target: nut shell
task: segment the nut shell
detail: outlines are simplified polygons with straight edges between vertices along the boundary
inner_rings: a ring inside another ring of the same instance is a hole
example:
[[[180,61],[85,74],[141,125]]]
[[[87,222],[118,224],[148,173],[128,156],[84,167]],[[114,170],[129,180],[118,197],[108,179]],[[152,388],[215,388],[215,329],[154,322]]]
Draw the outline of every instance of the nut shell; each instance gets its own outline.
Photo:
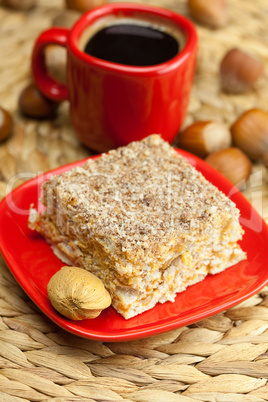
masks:
[[[211,154],[206,158],[206,162],[212,166],[222,174],[230,181],[239,188],[241,188],[244,186],[244,182],[248,179],[251,173],[252,169],[252,164],[249,158],[239,149],[234,147],[231,147],[224,150],[218,151]]]
[[[263,73],[264,67],[262,61],[248,54],[240,49],[235,48],[228,51],[223,58],[220,64],[220,74],[221,86],[224,91],[230,93],[243,93],[248,91],[252,89],[256,83]]]
[[[266,151],[268,150],[268,113],[260,109],[255,108],[247,111],[240,116],[231,127],[231,132],[234,144],[238,147],[243,150],[246,155],[250,158],[255,161],[261,159]]]
[[[34,84],[29,84],[21,93],[19,99],[19,106],[20,110],[25,116],[40,119],[55,117],[55,113],[59,103],[51,100],[43,96]]]
[[[84,269],[76,267],[63,266],[56,274],[51,277],[47,287],[48,296],[54,308],[60,313],[66,317],[73,320],[91,319],[96,317],[100,314],[102,310],[110,306],[111,302],[111,296],[105,288],[102,281],[97,277]]]
[[[36,0],[2,0],[2,4],[13,9],[20,10],[27,10],[33,8],[36,4]]]
[[[268,170],[268,149],[263,156],[263,161],[264,165]]]
[[[75,10],[65,9],[54,17],[52,20],[52,26],[56,26],[61,27],[71,28],[74,24],[80,17],[82,14],[82,13]]]
[[[183,131],[179,137],[178,142],[178,146],[185,150],[194,154],[202,158],[206,157],[209,154],[216,151],[227,148],[231,146],[231,135],[230,131],[225,124],[215,121],[197,121],[189,126]]]
[[[85,12],[95,7],[100,6],[104,4],[108,1],[104,0],[65,0],[66,6],[69,9],[76,10],[81,12]]]
[[[66,84],[66,73],[67,57],[67,53],[65,48],[55,45],[48,45],[45,49],[45,56],[47,69],[50,75],[57,81],[58,81],[63,84]]]
[[[13,120],[9,112],[6,110],[0,107],[0,141],[2,141],[9,137],[12,131],[13,121]]]
[[[189,10],[193,18],[197,21],[209,26],[213,28],[219,28],[226,25],[228,19],[228,15],[227,4],[225,0],[188,0],[188,4]]]

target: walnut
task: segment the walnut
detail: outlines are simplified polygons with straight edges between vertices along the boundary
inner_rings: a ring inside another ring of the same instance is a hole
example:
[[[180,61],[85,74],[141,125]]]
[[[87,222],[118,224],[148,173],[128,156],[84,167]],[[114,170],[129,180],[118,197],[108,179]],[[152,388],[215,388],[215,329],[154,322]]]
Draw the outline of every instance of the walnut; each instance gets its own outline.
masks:
[[[48,296],[54,308],[64,316],[70,319],[75,320],[90,319],[95,318],[100,314],[102,310],[110,306],[111,302],[111,298],[103,283],[99,278],[82,268],[74,267],[64,266],[55,274],[51,278],[47,287]]]

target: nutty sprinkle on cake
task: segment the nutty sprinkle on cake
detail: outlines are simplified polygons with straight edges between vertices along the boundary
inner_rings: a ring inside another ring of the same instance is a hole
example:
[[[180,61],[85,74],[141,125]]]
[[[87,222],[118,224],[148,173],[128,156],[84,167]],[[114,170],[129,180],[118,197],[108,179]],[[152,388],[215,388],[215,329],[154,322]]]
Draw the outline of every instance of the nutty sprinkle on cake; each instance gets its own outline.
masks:
[[[95,237],[108,236],[122,251],[126,250],[140,254],[142,249],[146,255],[146,250],[150,251],[151,243],[162,242],[168,242],[174,237],[174,233],[180,233],[191,232],[201,221],[205,221],[206,225],[202,230],[213,231],[213,224],[214,216],[222,209],[231,213],[237,213],[232,202],[209,182],[182,157],[157,135],[149,136],[145,141],[131,143],[128,147],[123,147],[105,154],[101,158],[91,159],[83,166],[72,170],[52,179],[52,185],[56,190],[52,197],[60,198],[59,202],[65,206],[71,219],[78,222],[84,222],[83,229]],[[50,182],[44,184],[45,191],[49,191]]]

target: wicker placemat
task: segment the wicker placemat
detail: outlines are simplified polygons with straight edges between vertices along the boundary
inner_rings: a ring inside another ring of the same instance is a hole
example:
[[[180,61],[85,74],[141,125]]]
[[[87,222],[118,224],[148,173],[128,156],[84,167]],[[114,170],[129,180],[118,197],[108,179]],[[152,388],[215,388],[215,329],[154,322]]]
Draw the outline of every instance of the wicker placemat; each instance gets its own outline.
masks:
[[[125,343],[105,344],[76,337],[60,329],[42,314],[24,293],[13,278],[2,259],[0,261],[0,401],[40,401],[52,399],[56,401],[151,401],[155,402],[200,400],[213,402],[260,401],[268,400],[268,301],[268,286],[255,296],[226,312],[181,329],[147,339]],[[55,120],[39,122],[22,118],[17,110],[17,102],[20,91],[31,81],[30,58],[33,42],[39,32],[51,25],[52,19],[62,10],[63,2],[56,0],[40,0],[36,8],[27,12],[15,12],[0,6],[0,105],[13,112],[15,123],[12,137],[0,145],[0,197],[4,196],[7,190],[36,174],[90,155],[89,151],[79,143],[70,124],[68,116],[68,104],[62,104]],[[197,119],[218,119],[230,124],[246,109],[257,107],[267,110],[268,98],[267,72],[256,89],[246,95],[225,95],[220,90],[218,72],[219,62],[226,50],[234,46],[246,48],[260,56],[268,68],[268,0],[230,0],[230,21],[227,27],[214,31],[197,24],[200,41],[197,74],[185,126]],[[262,165],[254,166],[254,173],[244,192],[261,214],[268,220],[268,200],[267,173]],[[149,0],[145,2],[166,7],[189,16],[185,0]]]

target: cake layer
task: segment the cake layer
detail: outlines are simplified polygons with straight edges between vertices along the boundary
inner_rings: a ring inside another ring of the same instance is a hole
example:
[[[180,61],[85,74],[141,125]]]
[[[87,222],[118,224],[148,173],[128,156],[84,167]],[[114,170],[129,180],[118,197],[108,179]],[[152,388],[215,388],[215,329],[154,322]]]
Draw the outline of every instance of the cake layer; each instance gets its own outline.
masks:
[[[204,279],[207,274],[216,274],[244,259],[245,255],[234,239],[240,236],[240,230],[234,232],[235,226],[230,227],[229,236],[224,235],[225,239],[222,243],[216,242],[208,242],[204,244],[202,241],[198,241],[193,245],[189,240],[185,245],[185,251],[176,255],[168,261],[158,270],[150,270],[146,265],[141,275],[127,278],[117,273],[112,267],[106,266],[105,261],[96,261],[90,251],[83,251],[65,236],[62,236],[54,225],[42,216],[38,222],[37,229],[53,247],[53,251],[65,263],[83,267],[89,270],[100,278],[111,295],[114,307],[124,318],[130,318],[155,306],[157,302],[163,303],[167,301],[174,301],[175,297],[178,292],[184,291],[187,287]]]

